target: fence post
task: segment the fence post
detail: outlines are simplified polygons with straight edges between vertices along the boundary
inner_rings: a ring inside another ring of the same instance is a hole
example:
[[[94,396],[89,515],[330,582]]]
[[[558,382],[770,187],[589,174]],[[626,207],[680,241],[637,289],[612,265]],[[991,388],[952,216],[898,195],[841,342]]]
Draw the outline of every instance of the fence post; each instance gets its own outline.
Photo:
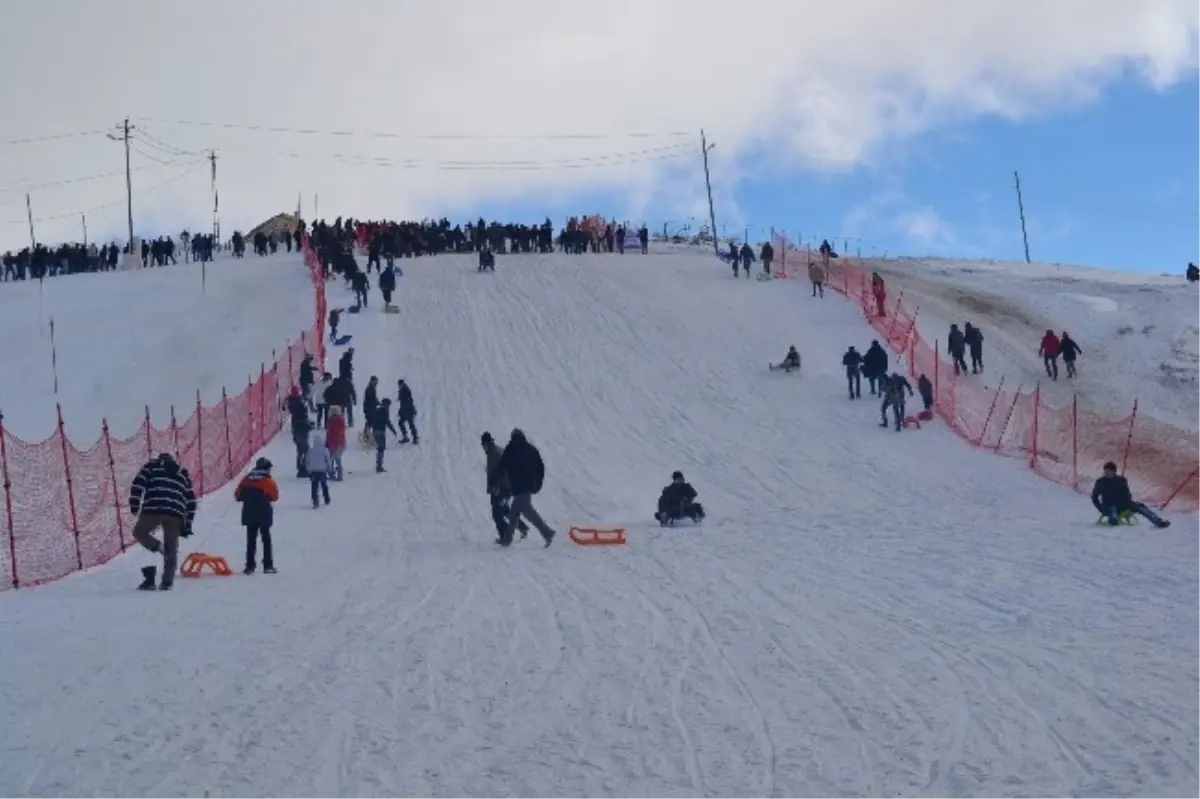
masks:
[[[148,404],[144,408],[144,428],[146,440],[147,459],[154,458],[150,411]]]
[[[231,480],[234,472],[233,459],[231,444],[231,439],[229,425],[229,404],[226,390],[222,386],[222,401],[223,415],[227,452],[227,480]]]
[[[1187,476],[1174,490],[1162,504],[1159,509],[1164,510],[1175,498],[1191,480],[1195,478],[1200,470],[1200,468],[1194,468]]]
[[[994,396],[987,415],[985,419],[985,423],[978,437],[975,442],[975,446],[981,446],[988,426],[993,415],[997,403],[1003,388],[1006,377],[1002,376],[996,393]]]
[[[255,411],[253,403],[254,385],[253,380],[248,378],[247,388],[245,394],[245,404],[248,421],[246,433],[246,440],[251,452],[253,452],[255,421]]]
[[[1072,407],[1071,409],[1070,422],[1072,438],[1072,467],[1073,473],[1072,488],[1077,491],[1079,486],[1078,463],[1078,451],[1077,434],[1078,430],[1077,403],[1077,394],[1073,394]]]
[[[74,535],[78,569],[82,571],[83,567],[79,527],[75,504],[75,499],[67,446],[65,427],[61,410],[61,404],[56,403],[57,424],[64,466],[64,471],[67,488],[72,531]]]
[[[120,548],[123,553],[126,549],[126,544],[124,536],[122,509],[120,498],[120,492],[115,471],[115,464],[112,450],[110,430],[105,417],[102,421],[102,430],[113,490]]]
[[[198,454],[197,461],[197,468],[198,472],[197,483],[197,490],[198,496],[204,496],[204,481],[205,473],[203,439],[203,407],[199,388],[196,389],[196,402],[197,430],[196,449]]]
[[[172,445],[175,459],[178,463],[180,459],[180,455],[178,439],[178,427],[176,422],[176,418],[174,405],[170,405],[170,430],[172,437]]]
[[[1007,427],[1010,422],[1017,403],[1020,398],[1022,385],[1019,385],[1012,404],[1002,426],[996,445],[993,449],[994,453],[999,451],[1007,431]]]
[[[935,355],[934,364],[934,387],[935,407],[942,405],[938,401],[940,398],[940,383],[939,379],[940,373],[940,339],[935,339],[934,344],[934,351]]]
[[[904,294],[902,290],[896,301],[895,307],[892,313],[892,319],[886,335],[889,341],[889,347],[891,344],[891,339],[897,321],[902,310],[902,301]]]
[[[14,589],[19,589],[19,581],[15,542],[15,532],[11,492],[11,484],[8,471],[6,442],[7,436],[3,422],[3,413],[0,411],[0,475],[3,479],[3,483],[5,503],[5,516],[8,533],[8,543],[10,555],[10,561],[11,583]]]
[[[1035,385],[1035,390],[1033,396],[1034,409],[1031,430],[1031,439],[1030,446],[1031,450],[1029,464],[1031,469],[1036,468],[1038,455],[1039,437],[1040,405],[1040,380]],[[1014,400],[1014,410],[1016,403]]]
[[[266,433],[265,426],[266,422],[265,409],[265,365],[260,363],[259,396],[259,436],[252,451],[257,451],[262,448],[266,440]]]
[[[1126,469],[1132,442],[1134,426],[1138,412],[1138,400],[1135,398],[1129,424],[1129,429],[1122,462],[1121,472],[1124,476]]]

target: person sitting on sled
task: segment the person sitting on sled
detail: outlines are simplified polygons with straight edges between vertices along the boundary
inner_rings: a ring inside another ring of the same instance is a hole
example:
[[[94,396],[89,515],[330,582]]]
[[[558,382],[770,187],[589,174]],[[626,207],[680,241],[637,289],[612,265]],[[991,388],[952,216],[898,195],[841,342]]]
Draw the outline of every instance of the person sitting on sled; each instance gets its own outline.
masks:
[[[695,500],[698,495],[694,488],[685,481],[683,474],[679,471],[675,471],[672,476],[672,482],[664,488],[658,501],[658,509],[654,517],[664,526],[684,518],[688,518],[695,522],[701,521],[704,517],[703,507]]]
[[[1143,503],[1137,502],[1133,499],[1130,487],[1126,478],[1118,473],[1116,464],[1110,461],[1103,464],[1103,475],[1095,481],[1091,495],[1092,503],[1109,525],[1115,526],[1121,523],[1122,516],[1128,517],[1138,515],[1148,519],[1155,527],[1162,529],[1170,526],[1170,521],[1161,517]]]
[[[773,368],[782,369],[788,372],[800,369],[801,363],[800,356],[795,346],[791,345],[782,362]]]

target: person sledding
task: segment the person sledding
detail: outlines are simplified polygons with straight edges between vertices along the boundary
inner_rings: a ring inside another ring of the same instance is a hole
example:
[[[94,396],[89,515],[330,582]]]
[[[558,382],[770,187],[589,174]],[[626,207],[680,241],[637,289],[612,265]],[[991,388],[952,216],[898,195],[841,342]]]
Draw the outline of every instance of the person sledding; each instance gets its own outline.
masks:
[[[1148,519],[1155,527],[1162,529],[1170,526],[1170,521],[1159,516],[1144,504],[1133,500],[1128,480],[1118,473],[1116,463],[1108,462],[1103,465],[1103,475],[1095,481],[1091,496],[1092,503],[1101,515],[1101,520],[1112,526],[1117,526],[1123,522],[1130,523],[1134,514]]]
[[[773,364],[768,367],[772,370],[783,370],[788,373],[799,370],[801,366],[801,362],[800,355],[793,344],[789,348],[783,360],[778,364]]]
[[[661,526],[667,526],[685,518],[698,523],[705,517],[703,506],[695,501],[698,495],[694,488],[687,482],[680,471],[675,471],[672,476],[672,482],[663,489],[658,502],[658,509],[654,516]]]

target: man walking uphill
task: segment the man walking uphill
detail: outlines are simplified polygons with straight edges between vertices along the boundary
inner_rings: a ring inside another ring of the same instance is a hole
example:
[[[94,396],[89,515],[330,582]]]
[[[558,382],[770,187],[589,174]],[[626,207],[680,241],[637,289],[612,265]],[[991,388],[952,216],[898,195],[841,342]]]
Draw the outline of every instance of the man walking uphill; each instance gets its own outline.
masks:
[[[163,453],[145,464],[133,480],[129,499],[130,512],[138,517],[131,532],[135,540],[150,552],[164,555],[163,572],[159,590],[168,590],[172,587],[177,565],[178,538],[190,536],[197,503],[190,475],[168,454]],[[142,568],[143,581],[138,590],[155,590],[156,566]],[[152,534],[159,526],[163,531],[161,544]]]
[[[519,429],[514,429],[496,468],[508,477],[510,490],[513,496],[506,530],[496,543],[506,547],[511,544],[515,530],[522,517],[534,525],[542,535],[547,547],[552,543],[555,533],[544,521],[532,505],[531,497],[540,491],[544,478],[544,464],[537,448],[527,441],[525,434]]]

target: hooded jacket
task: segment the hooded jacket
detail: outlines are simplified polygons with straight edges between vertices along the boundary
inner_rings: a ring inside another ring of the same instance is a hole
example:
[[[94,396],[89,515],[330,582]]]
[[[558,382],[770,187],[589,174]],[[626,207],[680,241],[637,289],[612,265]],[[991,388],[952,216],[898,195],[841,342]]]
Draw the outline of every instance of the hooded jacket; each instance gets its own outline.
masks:
[[[273,503],[279,500],[279,489],[268,470],[253,469],[239,483],[234,492],[234,499],[242,504],[241,522],[244,526],[269,527],[273,524]]]
[[[327,437],[319,434],[314,436],[306,457],[306,468],[309,473],[331,473],[334,468],[331,452],[327,445]]]

